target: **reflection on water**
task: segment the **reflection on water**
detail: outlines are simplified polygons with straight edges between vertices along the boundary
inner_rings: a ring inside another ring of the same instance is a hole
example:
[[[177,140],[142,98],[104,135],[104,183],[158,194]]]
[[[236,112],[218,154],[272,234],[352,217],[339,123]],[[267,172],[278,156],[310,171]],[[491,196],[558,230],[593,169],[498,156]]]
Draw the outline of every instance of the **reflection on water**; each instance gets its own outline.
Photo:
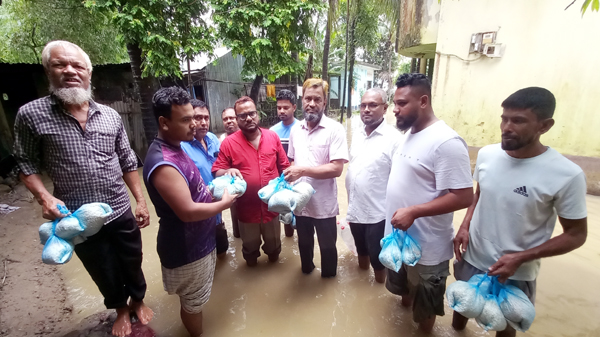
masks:
[[[259,266],[249,269],[240,254],[242,240],[231,237],[230,215],[225,211],[224,217],[230,236],[230,247],[225,260],[218,260],[211,298],[204,310],[205,336],[341,336],[421,336],[412,322],[410,311],[400,307],[399,298],[386,291],[383,285],[375,283],[372,272],[359,270],[354,256],[347,249],[341,239],[338,239],[339,263],[338,276],[332,279],[320,279],[320,269],[307,276],[301,273],[298,253],[297,238],[282,237],[282,254],[278,263],[269,263],[264,255],[259,258]],[[588,240],[583,247],[570,254],[544,260],[538,282],[536,306],[537,317],[527,336],[600,336],[600,246],[600,197],[588,196],[589,228]],[[179,319],[179,302],[177,296],[170,296],[163,290],[159,259],[156,250],[157,217],[151,207],[152,224],[143,230],[144,256],[143,268],[148,285],[146,302],[157,313],[150,325],[160,336],[188,336]],[[62,268],[76,316],[81,319],[104,309],[101,295],[75,255],[72,260]],[[450,326],[451,310],[447,307],[445,316],[437,319],[433,336],[484,336],[488,335],[471,320],[464,333],[455,333]],[[338,181],[340,212],[344,215],[348,206],[343,176]],[[456,212],[454,224],[459,225],[465,212]],[[315,265],[320,266],[319,251],[315,246]],[[558,225],[555,234],[562,232]]]

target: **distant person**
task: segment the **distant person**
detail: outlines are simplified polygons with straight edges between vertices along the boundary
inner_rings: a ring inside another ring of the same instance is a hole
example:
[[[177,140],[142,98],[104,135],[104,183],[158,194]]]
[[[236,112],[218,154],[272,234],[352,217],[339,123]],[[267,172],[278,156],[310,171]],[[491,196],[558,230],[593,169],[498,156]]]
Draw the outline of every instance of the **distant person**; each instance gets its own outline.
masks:
[[[237,121],[233,107],[227,107],[222,112],[222,119],[224,127],[226,132],[221,135],[219,139],[221,143],[222,143],[226,136],[230,135],[239,130]],[[231,218],[232,222],[232,226],[233,236],[236,238],[240,238],[239,227],[239,222],[237,214],[237,208],[235,203],[230,209]]]
[[[50,84],[50,95],[31,102],[20,108],[16,117],[14,128],[15,136],[14,155],[20,171],[20,178],[42,207],[44,218],[51,220],[66,216],[58,211],[57,205],[64,205],[72,212],[87,203],[100,202],[109,204],[114,211],[99,232],[73,248],[102,295],[107,309],[116,309],[117,317],[112,329],[112,335],[125,336],[131,333],[130,311],[134,311],[142,324],[146,324],[153,318],[153,312],[143,302],[146,291],[146,283],[142,270],[142,245],[140,229],[149,225],[149,214],[141,187],[137,170],[137,157],[131,148],[120,116],[115,110],[95,102],[92,98],[90,82],[92,67],[89,57],[78,45],[65,41],[51,41],[42,50],[42,63]],[[44,168],[53,183],[53,195],[44,186],[41,176]],[[136,201],[135,216],[132,212],[126,184]]]
[[[454,240],[454,249],[457,261],[454,266],[454,273],[457,280],[469,280],[473,275],[487,272],[498,279],[521,289],[535,303],[536,283],[542,258],[565,254],[583,245],[587,237],[586,180],[581,168],[551,148],[542,144],[539,139],[556,123],[552,118],[556,104],[554,95],[548,90],[537,87],[529,87],[515,92],[503,101],[500,127],[502,135],[501,143],[483,147],[478,154],[474,177],[478,184],[474,199]],[[454,311],[452,326],[457,330],[463,330],[469,319]],[[516,330],[509,326],[503,331],[497,332],[495,336],[516,336]],[[563,233],[551,239],[557,218],[563,228]]]
[[[344,163],[348,162],[348,151],[346,133],[342,125],[324,115],[327,99],[328,83],[318,78],[312,78],[305,81],[303,85],[302,107],[304,116],[304,120],[294,127],[290,135],[288,155],[295,163],[283,172],[288,182],[305,181],[312,185],[316,192],[304,208],[293,212],[296,216],[296,225],[301,262],[302,273],[309,274],[316,268],[313,262],[314,250],[314,235],[316,230],[321,256],[321,276],[325,278],[330,277],[335,277],[337,272],[337,251],[336,247],[337,231],[336,217],[339,213],[336,179],[342,174]]]
[[[384,235],[386,214],[385,210],[386,190],[393,157],[404,137],[397,129],[385,122],[385,114],[388,108],[386,92],[380,88],[373,88],[366,91],[362,98],[360,106],[360,116],[364,126],[354,133],[350,150],[350,162],[346,176],[346,186],[348,197],[348,209],[346,219],[349,224],[355,243],[358,255],[358,261],[360,269],[369,269],[369,265],[373,266],[376,282],[385,283],[386,269],[378,258],[381,251],[380,241]]]
[[[271,262],[278,261],[281,250],[281,227],[279,221],[278,213],[268,211],[268,205],[258,198],[258,190],[267,185],[269,181],[276,178],[289,166],[289,162],[277,135],[272,131],[259,127],[259,116],[254,102],[250,97],[244,96],[237,100],[234,106],[237,119],[240,130],[225,138],[221,146],[221,150],[212,170],[216,177],[227,175],[242,177],[247,183],[247,191],[239,197],[237,205],[237,213],[239,221],[239,229],[242,241],[242,254],[249,267],[256,266],[260,255],[261,241],[263,250]]]
[[[393,101],[397,127],[406,133],[406,138],[401,148],[394,154],[386,195],[386,234],[391,232],[393,227],[406,231],[419,243],[422,249],[422,256],[417,265],[411,267],[403,264],[398,273],[388,269],[387,289],[394,294],[402,296],[402,306],[412,307],[413,318],[423,332],[431,332],[437,315],[444,316],[444,298],[446,279],[449,274],[449,261],[454,256],[452,243],[454,232],[452,221],[454,211],[468,207],[472,201],[473,193],[470,164],[467,145],[463,139],[447,125],[436,117],[431,105],[431,83],[424,74],[403,74],[398,77]]]
[[[235,111],[233,107],[226,107],[222,112],[222,119],[225,130],[225,133],[220,136],[219,141],[222,142],[228,136],[239,130],[238,122],[235,115]]]
[[[289,90],[283,89],[277,95],[276,100],[277,112],[280,122],[270,128],[273,131],[278,134],[285,152],[287,154],[289,143],[289,136],[292,128],[298,121],[294,116],[296,109],[296,97],[294,93]],[[291,224],[284,224],[284,230],[286,237],[293,237],[294,230]]]
[[[193,140],[188,142],[186,141],[181,142],[181,147],[194,162],[200,172],[205,184],[207,185],[212,182],[213,178],[211,171],[212,166],[216,160],[219,152],[220,143],[217,137],[213,133],[209,131],[210,125],[210,114],[206,105],[203,101],[196,99],[191,99],[190,102],[194,110],[194,119],[196,123],[196,132]],[[227,236],[227,232],[220,212],[216,218],[217,223],[216,232],[216,251],[219,258],[225,257],[229,244]]]
[[[161,264],[164,290],[171,294],[177,294],[180,299],[180,316],[185,327],[191,336],[201,336],[203,331],[202,310],[210,297],[216,261],[215,236],[216,216],[233,204],[236,197],[225,192],[221,201],[212,202],[212,197],[196,165],[182,149],[180,145],[181,141],[193,141],[196,129],[193,107],[190,103],[190,98],[186,91],[177,87],[169,87],[158,90],[153,97],[153,108],[158,126],[158,136],[150,145],[146,156],[143,174],[146,187],[151,200],[160,219],[157,241],[157,249]]]

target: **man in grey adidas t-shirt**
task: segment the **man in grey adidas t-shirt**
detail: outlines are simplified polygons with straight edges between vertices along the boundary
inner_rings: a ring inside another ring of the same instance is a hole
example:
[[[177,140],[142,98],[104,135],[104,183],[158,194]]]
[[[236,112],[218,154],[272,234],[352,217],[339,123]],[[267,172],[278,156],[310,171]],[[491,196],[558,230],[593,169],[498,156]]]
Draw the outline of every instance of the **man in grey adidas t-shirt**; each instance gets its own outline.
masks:
[[[579,247],[585,242],[587,233],[587,214],[585,201],[586,187],[585,176],[581,168],[551,148],[541,144],[540,137],[554,125],[553,115],[556,103],[552,93],[544,88],[530,87],[518,91],[508,97],[502,104],[503,110],[501,126],[502,143],[484,147],[479,151],[474,177],[478,184],[475,197],[454,240],[454,248],[457,260],[454,267],[456,280],[468,280],[472,275],[488,271],[490,275],[497,275],[499,280],[520,287],[534,303],[536,280],[540,266],[540,258],[564,254]],[[468,319],[455,312],[452,325],[457,330],[464,329]],[[557,216],[564,233],[551,239]],[[506,330],[498,332],[496,336],[515,336],[516,332],[510,325]]]

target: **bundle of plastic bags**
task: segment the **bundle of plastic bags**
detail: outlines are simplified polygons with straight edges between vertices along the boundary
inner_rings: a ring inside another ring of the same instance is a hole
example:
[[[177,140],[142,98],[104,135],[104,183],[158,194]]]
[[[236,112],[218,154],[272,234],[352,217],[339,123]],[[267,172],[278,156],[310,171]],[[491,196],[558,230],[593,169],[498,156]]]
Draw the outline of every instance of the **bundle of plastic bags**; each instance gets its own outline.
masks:
[[[535,317],[535,308],[525,293],[515,286],[509,285],[503,285],[499,290],[497,294],[497,300],[501,310],[509,325],[518,331],[524,332],[528,330],[531,326]]]
[[[468,318],[477,318],[481,313],[485,304],[485,296],[491,292],[491,279],[486,275],[480,274],[478,275],[474,275],[468,282],[460,281],[455,282],[449,285],[446,290],[446,296],[450,307],[455,311]]]
[[[46,222],[40,226],[39,231],[40,241],[44,246],[42,254],[42,261],[47,264],[63,264],[69,261],[72,256],[74,245],[78,244],[86,240],[86,238],[95,234],[101,229],[107,219],[113,212],[112,208],[107,204],[103,203],[91,203],[83,205],[74,213],[50,222]],[[69,214],[68,209],[61,205],[56,206],[62,214]]]
[[[422,251],[420,245],[406,232],[394,228],[392,232],[383,238],[380,242],[382,249],[379,255],[379,259],[382,264],[388,268],[397,272],[398,272],[402,264],[405,264],[409,266],[416,266],[422,255]]]
[[[475,275],[467,282],[461,281],[457,281],[448,286],[446,293],[447,299],[451,308],[462,315],[469,318],[475,318],[478,324],[487,331],[502,331],[506,328],[507,324],[519,331],[524,332],[529,329],[535,317],[535,308],[525,293],[515,286],[501,284],[496,277],[491,277],[486,274]]]
[[[238,197],[244,194],[246,190],[247,186],[246,181],[241,178],[228,175],[224,175],[214,179],[208,186],[213,198],[220,201],[226,188],[229,194],[237,194]]]
[[[265,186],[258,191],[258,195],[261,200],[268,204],[268,210],[274,212],[280,213],[280,221],[286,224],[290,224],[295,228],[295,217],[293,213],[296,210],[302,210],[315,192],[314,188],[309,184],[305,182],[301,182],[293,185],[289,184],[285,179],[283,173],[281,176],[272,180]]]

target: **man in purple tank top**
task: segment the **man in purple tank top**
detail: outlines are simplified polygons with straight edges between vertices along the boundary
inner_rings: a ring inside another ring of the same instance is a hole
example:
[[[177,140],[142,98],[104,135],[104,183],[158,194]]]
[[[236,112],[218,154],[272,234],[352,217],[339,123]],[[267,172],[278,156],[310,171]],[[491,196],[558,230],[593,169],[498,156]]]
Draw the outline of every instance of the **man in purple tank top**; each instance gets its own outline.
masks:
[[[180,146],[181,141],[191,141],[195,135],[196,123],[193,118],[194,114],[188,93],[179,87],[161,88],[153,97],[153,109],[159,128],[157,137],[150,145],[145,161],[143,176],[150,198],[154,205],[158,216],[160,225],[157,240],[157,249],[161,263],[164,289],[170,294],[177,294],[180,298],[181,308],[180,313],[183,324],[192,337],[202,335],[202,308],[209,298],[212,286],[216,260],[215,239],[216,215],[228,208],[234,203],[236,195],[230,195],[225,191],[222,200],[213,203],[211,195],[197,167]]]

